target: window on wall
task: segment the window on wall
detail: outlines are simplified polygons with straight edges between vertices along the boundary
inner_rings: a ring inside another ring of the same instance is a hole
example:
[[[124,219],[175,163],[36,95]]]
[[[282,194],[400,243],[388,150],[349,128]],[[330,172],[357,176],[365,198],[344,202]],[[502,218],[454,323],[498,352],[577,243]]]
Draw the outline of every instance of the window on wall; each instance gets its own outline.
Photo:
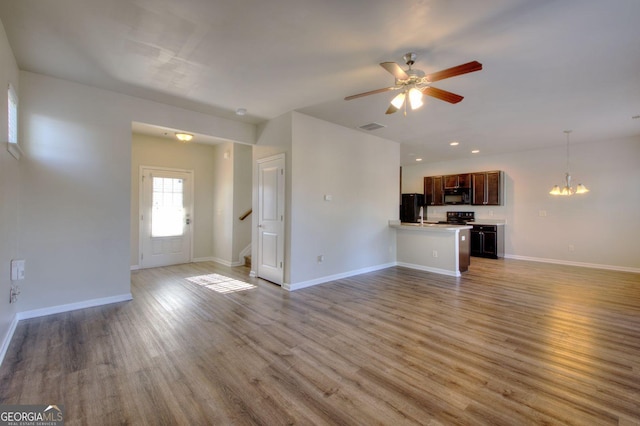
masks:
[[[20,159],[21,151],[18,145],[18,98],[17,93],[13,85],[9,83],[8,88],[8,133],[7,137],[8,143],[8,149],[14,157]]]

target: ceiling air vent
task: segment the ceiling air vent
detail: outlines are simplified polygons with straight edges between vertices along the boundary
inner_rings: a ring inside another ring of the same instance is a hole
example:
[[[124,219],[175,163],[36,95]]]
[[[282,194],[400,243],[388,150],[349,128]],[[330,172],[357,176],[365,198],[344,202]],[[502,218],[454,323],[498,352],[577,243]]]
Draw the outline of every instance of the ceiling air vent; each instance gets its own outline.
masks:
[[[371,131],[386,127],[386,125],[384,125],[377,123],[372,123],[366,124],[358,127],[363,130]]]

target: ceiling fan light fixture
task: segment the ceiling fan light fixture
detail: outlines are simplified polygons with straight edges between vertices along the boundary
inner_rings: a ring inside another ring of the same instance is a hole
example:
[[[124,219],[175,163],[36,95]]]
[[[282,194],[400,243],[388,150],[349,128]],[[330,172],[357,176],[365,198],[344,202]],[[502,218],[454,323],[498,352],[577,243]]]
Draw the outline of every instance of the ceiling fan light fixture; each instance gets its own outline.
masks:
[[[397,110],[401,109],[403,105],[405,100],[406,94],[407,93],[403,92],[395,96],[391,102],[391,106],[392,104]]]
[[[176,132],[175,135],[178,140],[184,143],[191,141],[193,139],[193,135],[191,134],[186,133],[182,132]]]
[[[409,99],[412,110],[419,108],[424,104],[422,99],[423,95],[421,91],[414,87],[409,90]]]

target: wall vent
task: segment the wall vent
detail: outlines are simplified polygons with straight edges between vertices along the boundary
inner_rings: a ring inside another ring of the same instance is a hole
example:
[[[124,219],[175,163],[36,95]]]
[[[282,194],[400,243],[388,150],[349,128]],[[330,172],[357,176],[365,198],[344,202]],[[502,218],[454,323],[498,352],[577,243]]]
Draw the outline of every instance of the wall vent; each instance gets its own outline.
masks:
[[[363,130],[371,131],[386,127],[387,126],[382,124],[376,123],[375,122],[373,123],[366,124],[358,127]]]

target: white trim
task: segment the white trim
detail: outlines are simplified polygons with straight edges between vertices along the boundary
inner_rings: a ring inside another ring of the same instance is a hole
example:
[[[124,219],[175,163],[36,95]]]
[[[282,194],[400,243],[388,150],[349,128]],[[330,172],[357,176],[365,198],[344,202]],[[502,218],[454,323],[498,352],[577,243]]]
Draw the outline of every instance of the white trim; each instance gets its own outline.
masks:
[[[640,273],[640,268],[611,265],[610,265],[581,262],[552,259],[506,254],[505,254],[504,258],[519,260],[547,263],[590,268],[596,269],[600,269],[624,272]]]
[[[17,160],[21,160],[20,159],[23,154],[23,152],[18,143],[7,142],[7,149],[10,154]]]
[[[131,271],[133,271],[141,269],[140,266],[141,265],[131,265],[130,268]]]
[[[10,344],[19,321],[17,313],[15,314],[11,323],[8,331],[0,346],[0,366],[1,366]]]
[[[317,285],[353,276],[380,270],[395,266],[396,266],[397,262],[392,262],[390,263],[373,266],[338,274],[323,277],[301,282],[292,284],[284,282],[282,288],[288,291],[293,291],[308,287]]]
[[[454,271],[421,265],[402,262],[397,262],[397,266],[399,266],[417,270],[435,273],[455,277],[459,277],[463,275],[458,271],[460,270]]]
[[[231,262],[223,259],[217,258],[213,257],[215,258],[211,258],[211,261],[221,264],[228,267],[235,267],[243,265],[243,262],[237,261],[233,262],[232,260]]]
[[[119,295],[89,300],[68,304],[55,306],[20,312],[17,315],[18,320],[22,320],[39,317],[82,309],[116,303],[125,301],[129,301],[133,299],[131,293],[127,293]]]
[[[244,249],[240,251],[239,256],[239,261],[241,261],[243,265],[244,263],[244,257],[252,254],[252,245],[250,242]]]

